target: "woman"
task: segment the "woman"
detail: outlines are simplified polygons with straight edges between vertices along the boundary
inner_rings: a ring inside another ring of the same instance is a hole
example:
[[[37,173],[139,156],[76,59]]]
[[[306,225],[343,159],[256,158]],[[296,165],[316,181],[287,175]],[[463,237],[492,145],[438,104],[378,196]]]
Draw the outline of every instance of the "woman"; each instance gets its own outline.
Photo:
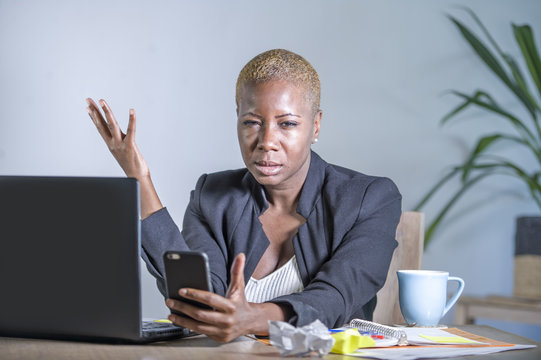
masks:
[[[279,49],[265,52],[252,59],[239,74],[236,91],[238,140],[246,168],[203,175],[198,181],[185,214],[182,233],[178,229],[162,204],[152,184],[149,170],[135,143],[136,114],[132,109],[126,134],[122,133],[107,103],[99,100],[105,117],[92,99],[87,99],[89,114],[107,145],[127,176],[137,178],[141,187],[142,254],[150,271],[158,280],[158,286],[164,294],[162,253],[167,250],[194,250],[207,252],[210,262],[212,282],[215,293],[192,289],[180,289],[179,294],[183,297],[205,303],[216,310],[204,310],[180,301],[166,299],[167,306],[186,314],[191,318],[169,315],[171,321],[222,342],[250,333],[264,335],[268,333],[268,320],[282,320],[300,326],[319,318],[329,327],[341,325],[354,317],[371,318],[375,303],[375,294],[383,285],[396,242],[394,237],[401,210],[401,197],[395,185],[388,179],[369,176],[327,163],[311,150],[311,145],[318,140],[322,115],[319,108],[320,88],[318,74],[303,57],[288,51]]]

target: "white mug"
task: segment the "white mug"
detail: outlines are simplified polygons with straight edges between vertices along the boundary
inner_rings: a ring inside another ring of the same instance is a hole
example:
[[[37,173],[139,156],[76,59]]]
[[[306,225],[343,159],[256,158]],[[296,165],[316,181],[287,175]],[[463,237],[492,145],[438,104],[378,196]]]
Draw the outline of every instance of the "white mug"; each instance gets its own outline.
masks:
[[[449,276],[448,272],[440,271],[418,270],[399,270],[397,273],[399,285],[399,300],[401,311],[407,324],[411,325],[415,324],[419,326],[436,326],[442,318],[456,302],[464,289],[464,282],[461,278]],[[446,300],[447,294],[447,287],[448,281],[455,281],[459,283],[459,287],[449,301]]]

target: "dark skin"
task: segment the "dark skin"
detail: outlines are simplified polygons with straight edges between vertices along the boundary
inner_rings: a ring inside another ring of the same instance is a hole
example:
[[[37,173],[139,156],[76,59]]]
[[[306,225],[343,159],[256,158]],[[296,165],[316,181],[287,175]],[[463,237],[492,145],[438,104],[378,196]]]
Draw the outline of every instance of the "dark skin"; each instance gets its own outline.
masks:
[[[303,89],[282,81],[273,81],[257,85],[245,85],[241,88],[238,112],[237,134],[244,162],[257,181],[264,186],[270,207],[259,217],[270,244],[257,266],[252,276],[257,279],[263,278],[288,261],[293,255],[292,239],[298,229],[306,220],[296,212],[299,194],[306,177],[310,162],[310,145],[318,138],[321,119],[321,111],[313,115],[312,104],[306,101]]]
[[[272,81],[256,85],[245,84],[241,89],[237,112],[238,118],[237,126],[240,149],[247,168],[264,187],[270,207],[259,217],[270,244],[260,260],[252,276],[257,279],[264,277],[289,260],[293,255],[292,239],[298,229],[306,220],[296,212],[299,195],[307,175],[310,162],[310,146],[318,138],[322,113],[313,111],[312,104],[306,100],[304,89],[284,81]],[[186,314],[191,318],[170,315],[169,319],[176,324],[206,335],[219,342],[228,342],[244,334],[268,335],[268,320],[284,321],[290,316],[284,308],[272,303],[249,303],[246,299],[244,289],[245,284],[243,272],[245,261],[244,254],[239,254],[234,260],[231,270],[231,281],[225,297],[205,291],[193,289],[179,289],[180,296],[207,304],[216,310],[205,310],[175,299],[166,299],[166,306]],[[139,180],[141,189],[141,210],[143,219],[163,207],[150,178],[150,172],[135,143],[135,113],[130,109],[130,119],[126,135],[120,130],[108,105],[100,99],[103,113],[93,99],[87,99],[89,114],[102,137],[126,174]]]

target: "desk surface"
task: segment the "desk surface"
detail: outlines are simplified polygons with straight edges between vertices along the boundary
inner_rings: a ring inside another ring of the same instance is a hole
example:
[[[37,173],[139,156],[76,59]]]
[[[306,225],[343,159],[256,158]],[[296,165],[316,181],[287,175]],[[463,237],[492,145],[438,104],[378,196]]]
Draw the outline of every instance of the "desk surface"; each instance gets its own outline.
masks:
[[[220,344],[213,341],[204,336],[143,345],[118,345],[63,341],[14,338],[0,337],[0,358],[5,359],[101,359],[173,359],[177,360],[188,359],[240,359],[280,359],[278,350],[271,346],[268,346],[245,337],[241,337],[237,341],[226,344]],[[504,352],[490,355],[459,357],[452,359],[541,359],[541,343],[487,326],[473,325],[463,325],[457,327],[476,334],[506,342],[537,345],[538,348]],[[361,358],[329,354],[324,359],[359,359]]]
[[[489,296],[481,298],[465,296],[461,296],[456,304],[455,319],[455,324],[473,324],[476,318],[485,318],[536,324],[541,324],[541,300],[535,299],[528,299],[512,297],[494,296]]]

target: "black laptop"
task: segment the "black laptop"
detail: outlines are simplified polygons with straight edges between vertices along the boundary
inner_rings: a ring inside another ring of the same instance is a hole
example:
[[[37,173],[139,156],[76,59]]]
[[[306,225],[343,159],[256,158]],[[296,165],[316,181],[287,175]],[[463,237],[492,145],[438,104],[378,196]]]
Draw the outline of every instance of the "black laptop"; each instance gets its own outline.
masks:
[[[190,331],[170,324],[150,321],[143,323],[141,311],[139,186],[135,179],[119,178],[0,176],[0,336],[11,336],[109,341],[147,342],[192,335]]]

